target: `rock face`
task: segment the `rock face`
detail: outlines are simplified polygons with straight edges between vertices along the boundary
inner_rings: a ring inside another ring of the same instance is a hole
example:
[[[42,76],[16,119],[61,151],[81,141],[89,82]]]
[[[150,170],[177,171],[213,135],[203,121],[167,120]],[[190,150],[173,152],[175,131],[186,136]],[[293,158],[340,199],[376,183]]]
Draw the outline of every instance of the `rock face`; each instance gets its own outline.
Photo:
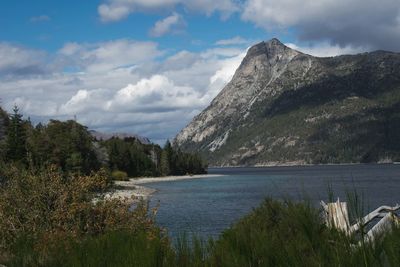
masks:
[[[193,119],[194,120],[175,137],[174,144],[184,150],[203,154],[212,166],[262,165],[284,164],[366,162],[400,160],[400,89],[400,54],[380,51],[356,55],[325,58],[314,57],[289,48],[276,39],[266,42],[262,42],[251,47],[232,79],[206,109]]]

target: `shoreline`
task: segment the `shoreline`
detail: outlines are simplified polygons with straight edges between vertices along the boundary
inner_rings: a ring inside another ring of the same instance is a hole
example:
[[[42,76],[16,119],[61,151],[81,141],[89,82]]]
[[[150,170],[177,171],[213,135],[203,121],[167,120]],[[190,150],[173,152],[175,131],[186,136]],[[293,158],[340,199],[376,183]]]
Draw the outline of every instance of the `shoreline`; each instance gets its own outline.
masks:
[[[234,168],[264,168],[283,167],[303,167],[324,166],[344,166],[365,165],[400,165],[400,162],[385,162],[363,163],[358,162],[354,163],[335,163],[313,164],[300,164],[294,163],[288,162],[290,163],[280,163],[274,164],[276,163],[267,164],[245,165],[235,165],[213,166],[209,166],[208,169],[213,169]]]
[[[169,181],[189,180],[190,179],[203,179],[212,177],[216,177],[225,176],[221,174],[198,174],[196,175],[190,175],[174,176],[154,177],[149,177],[133,178],[128,181],[131,184],[135,184],[135,185],[151,183]]]
[[[199,175],[190,175],[176,176],[154,177],[131,178],[127,181],[114,181],[114,187],[115,191],[107,193],[104,198],[113,199],[118,198],[122,199],[131,200],[134,202],[138,199],[144,200],[148,200],[150,196],[158,190],[142,185],[142,184],[146,184],[158,182],[177,181],[181,180],[198,179],[205,179],[207,178],[225,176],[218,174],[203,174]]]

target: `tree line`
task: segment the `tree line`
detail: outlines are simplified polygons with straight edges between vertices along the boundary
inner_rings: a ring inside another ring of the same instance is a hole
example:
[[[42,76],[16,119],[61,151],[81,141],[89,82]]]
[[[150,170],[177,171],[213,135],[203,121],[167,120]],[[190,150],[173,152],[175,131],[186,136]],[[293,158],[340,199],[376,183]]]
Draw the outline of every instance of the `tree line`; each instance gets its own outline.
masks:
[[[105,168],[111,171],[123,171],[130,177],[199,174],[206,172],[206,166],[200,156],[183,152],[173,147],[168,140],[163,148],[156,144],[144,144],[134,137],[121,139],[116,137],[106,140],[97,140],[91,135],[86,126],[80,124],[73,120],[63,121],[51,120],[46,124],[33,125],[29,118],[25,120],[15,105],[12,114],[8,114],[0,108],[0,162],[11,163],[24,167],[36,169],[45,168],[51,165],[55,165],[65,172],[72,173],[88,174],[101,168]]]

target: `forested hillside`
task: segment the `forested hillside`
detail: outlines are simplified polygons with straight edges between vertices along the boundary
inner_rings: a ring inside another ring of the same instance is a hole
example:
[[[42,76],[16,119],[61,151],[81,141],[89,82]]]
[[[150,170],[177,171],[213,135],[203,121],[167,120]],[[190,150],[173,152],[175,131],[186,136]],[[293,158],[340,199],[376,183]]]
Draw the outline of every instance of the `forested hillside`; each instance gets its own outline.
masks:
[[[116,171],[125,172],[127,177],[176,175],[205,173],[205,166],[200,157],[174,149],[168,141],[164,149],[155,144],[143,144],[136,138],[112,138],[104,141],[95,139],[86,127],[72,120],[65,121],[51,120],[46,124],[39,124],[35,126],[20,113],[16,106],[11,115],[1,110],[0,115],[0,158],[5,163],[12,163],[22,167],[34,169],[46,168],[50,166],[56,166],[64,172],[70,172],[88,174],[103,167],[111,172]]]

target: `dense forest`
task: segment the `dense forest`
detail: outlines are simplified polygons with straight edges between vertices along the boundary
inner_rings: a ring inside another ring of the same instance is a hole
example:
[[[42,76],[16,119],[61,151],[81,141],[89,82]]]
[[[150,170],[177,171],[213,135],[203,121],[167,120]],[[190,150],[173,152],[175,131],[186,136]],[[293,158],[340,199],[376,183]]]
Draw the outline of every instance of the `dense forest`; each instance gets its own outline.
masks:
[[[163,149],[157,144],[143,144],[136,138],[126,138],[122,139],[114,137],[107,140],[96,140],[90,133],[87,128],[73,120],[63,121],[51,120],[45,125],[40,123],[34,127],[29,119],[24,119],[18,108],[14,107],[13,114],[8,114],[0,108],[0,158],[3,163],[12,163],[22,167],[26,167],[36,169],[45,168],[51,165],[59,167],[63,172],[85,174],[105,168],[112,173],[124,173],[123,177],[161,176],[172,175],[198,174],[205,173],[205,165],[199,156],[182,152],[172,147],[168,140]],[[121,177],[117,175],[115,178]]]

